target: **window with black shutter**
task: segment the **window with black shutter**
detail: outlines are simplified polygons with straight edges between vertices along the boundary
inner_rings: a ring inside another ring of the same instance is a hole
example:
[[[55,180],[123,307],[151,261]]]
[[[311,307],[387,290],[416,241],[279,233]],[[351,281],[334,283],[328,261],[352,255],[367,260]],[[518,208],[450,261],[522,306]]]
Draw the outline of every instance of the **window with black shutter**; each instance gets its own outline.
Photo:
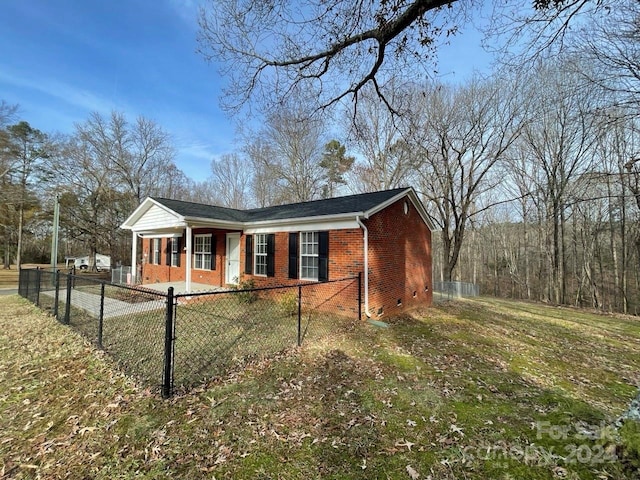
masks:
[[[322,282],[323,281],[328,281],[329,277],[328,267],[329,265],[329,236],[327,231],[319,232],[318,239],[318,280]]]
[[[216,268],[216,260],[217,240],[215,235],[213,235],[211,241],[211,270],[215,270]]]
[[[289,235],[289,250],[288,257],[289,261],[288,266],[288,275],[290,279],[298,279],[298,232],[290,232]]]
[[[269,278],[275,276],[275,234],[267,234],[267,258],[266,273]]]
[[[171,265],[175,267],[180,267],[180,263],[182,238],[173,238],[171,254]]]
[[[247,235],[245,241],[245,274],[252,274],[253,258],[253,239],[252,235]]]

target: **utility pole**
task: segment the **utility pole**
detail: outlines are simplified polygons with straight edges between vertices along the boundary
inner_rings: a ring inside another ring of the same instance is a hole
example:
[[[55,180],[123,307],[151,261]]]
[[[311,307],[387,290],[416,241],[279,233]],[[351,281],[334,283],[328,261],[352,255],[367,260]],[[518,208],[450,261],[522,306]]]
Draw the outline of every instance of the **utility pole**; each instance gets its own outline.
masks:
[[[52,271],[55,271],[57,267],[58,249],[58,242],[59,220],[59,198],[56,194],[54,206],[53,227],[52,237],[51,260],[51,265]]]

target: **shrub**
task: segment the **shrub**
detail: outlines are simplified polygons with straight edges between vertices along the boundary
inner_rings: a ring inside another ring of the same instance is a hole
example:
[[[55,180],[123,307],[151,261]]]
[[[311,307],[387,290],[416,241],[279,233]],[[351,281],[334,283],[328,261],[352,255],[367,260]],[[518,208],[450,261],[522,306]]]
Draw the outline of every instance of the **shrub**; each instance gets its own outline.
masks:
[[[255,283],[253,279],[248,279],[250,280],[243,281],[232,287],[233,290],[240,291],[237,294],[238,301],[241,303],[251,303],[255,302],[258,298],[257,292],[253,291],[255,288]]]
[[[282,295],[278,302],[283,313],[288,316],[296,316],[298,311],[298,294],[294,291],[290,291]]]
[[[620,460],[629,470],[637,472],[640,467],[640,422],[633,420],[626,420],[620,430],[621,443],[620,454]]]

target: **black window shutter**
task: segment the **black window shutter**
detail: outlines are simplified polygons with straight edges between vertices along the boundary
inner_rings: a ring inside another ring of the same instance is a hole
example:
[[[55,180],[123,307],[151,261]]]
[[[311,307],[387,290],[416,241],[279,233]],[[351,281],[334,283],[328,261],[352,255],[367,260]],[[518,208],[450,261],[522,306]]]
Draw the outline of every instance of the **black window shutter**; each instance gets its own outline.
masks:
[[[275,234],[267,234],[267,263],[266,268],[268,277],[272,277],[275,276]]]
[[[289,235],[289,260],[288,275],[290,279],[298,279],[298,232],[290,232]]]
[[[171,243],[172,239],[167,237],[166,241],[165,250],[165,265],[170,266],[171,264]]]
[[[175,240],[177,244],[177,262],[176,266],[179,267],[180,267],[180,261],[182,249],[182,238],[180,237],[181,238],[176,238]]]
[[[253,248],[252,235],[246,235],[245,254],[245,274],[252,274],[253,258]]]
[[[211,240],[211,270],[215,270],[216,268],[216,250],[217,244],[215,235],[212,235]]]
[[[320,281],[328,281],[329,277],[328,267],[329,261],[329,236],[327,231],[319,232],[318,239],[318,268],[319,266],[318,279]]]

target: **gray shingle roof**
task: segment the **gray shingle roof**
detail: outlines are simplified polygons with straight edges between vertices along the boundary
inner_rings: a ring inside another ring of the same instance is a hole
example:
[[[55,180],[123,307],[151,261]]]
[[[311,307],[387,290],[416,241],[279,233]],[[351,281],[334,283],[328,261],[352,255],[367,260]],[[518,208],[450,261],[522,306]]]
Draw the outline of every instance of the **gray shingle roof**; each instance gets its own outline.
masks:
[[[217,220],[236,222],[242,222],[246,221],[246,215],[245,211],[222,207],[191,202],[163,198],[151,197],[152,199],[184,217],[212,219]]]
[[[235,222],[255,222],[321,216],[327,216],[352,213],[365,212],[391,199],[397,195],[407,190],[407,188],[397,188],[389,190],[298,203],[246,210],[239,210],[222,207],[162,198],[152,198],[157,202],[183,216]]]

